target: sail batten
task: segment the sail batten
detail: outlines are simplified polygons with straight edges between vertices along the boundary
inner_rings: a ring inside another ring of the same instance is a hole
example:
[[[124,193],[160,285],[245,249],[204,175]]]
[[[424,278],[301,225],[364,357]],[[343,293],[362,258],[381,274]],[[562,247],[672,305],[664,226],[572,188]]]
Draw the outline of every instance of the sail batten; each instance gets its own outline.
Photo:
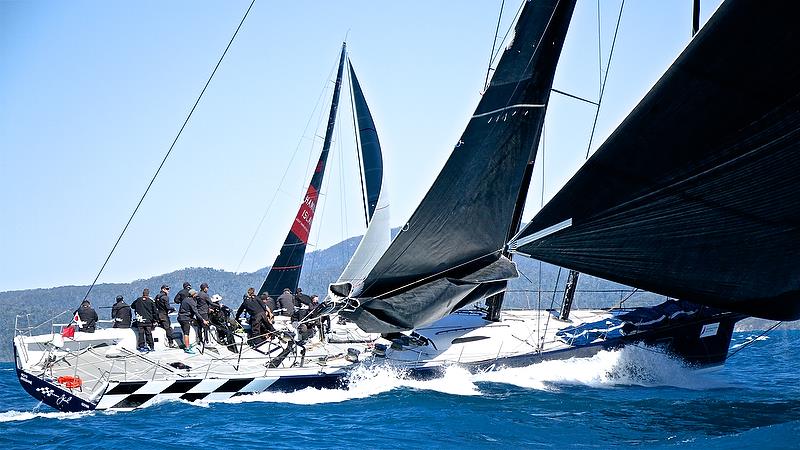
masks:
[[[516,25],[514,40],[504,53],[489,85],[452,154],[417,209],[352,297],[358,300],[359,308],[348,316],[366,331],[386,332],[409,329],[429,323],[440,318],[469,301],[499,292],[507,280],[517,276],[512,263],[501,253],[513,227],[512,223],[516,202],[523,184],[526,167],[535,157],[548,100],[556,66],[575,4],[574,0],[540,0],[526,3]],[[473,275],[484,272],[489,266],[495,268],[492,273],[473,283]]]
[[[544,261],[650,291],[760,317],[782,320],[800,319],[800,285],[795,256],[800,250],[800,67],[800,34],[791,20],[800,14],[800,6],[791,1],[767,6],[740,0],[729,0],[724,3],[655,86],[591,158],[522,231],[513,246],[519,252]],[[541,236],[534,235],[570,217],[573,226]]]

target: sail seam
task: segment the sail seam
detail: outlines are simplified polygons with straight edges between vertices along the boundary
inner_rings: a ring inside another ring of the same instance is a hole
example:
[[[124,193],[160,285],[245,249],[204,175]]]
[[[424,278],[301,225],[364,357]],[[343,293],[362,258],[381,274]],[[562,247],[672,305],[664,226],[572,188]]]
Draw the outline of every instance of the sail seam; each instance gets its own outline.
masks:
[[[547,105],[543,104],[518,104],[514,105],[511,105],[491,111],[479,114],[476,114],[472,116],[473,119],[482,117],[505,111],[510,109],[521,108],[543,108]]]

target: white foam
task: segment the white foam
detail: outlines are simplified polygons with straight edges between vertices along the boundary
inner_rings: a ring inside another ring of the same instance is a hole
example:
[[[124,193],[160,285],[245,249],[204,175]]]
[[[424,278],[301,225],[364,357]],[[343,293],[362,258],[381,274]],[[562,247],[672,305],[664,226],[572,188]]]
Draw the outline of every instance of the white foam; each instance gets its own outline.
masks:
[[[535,390],[556,391],[563,385],[581,385],[597,388],[611,388],[619,386],[669,386],[697,390],[722,387],[721,381],[713,379],[709,374],[701,373],[687,366],[679,360],[665,354],[658,349],[646,347],[627,346],[621,350],[601,351],[590,358],[574,358],[563,360],[546,361],[522,368],[507,368],[492,372],[475,375],[474,381],[504,383]]]
[[[336,403],[375,396],[400,388],[437,391],[453,395],[477,395],[481,393],[471,380],[471,374],[464,368],[453,366],[446,368],[443,376],[435,379],[422,381],[408,379],[403,372],[393,368],[380,366],[367,367],[363,366],[353,371],[349,376],[347,388],[335,389],[327,389],[307,388],[293,392],[264,392],[250,395],[233,397],[219,402],[228,403],[248,403],[252,402],[285,403],[305,405]]]
[[[44,418],[62,420],[71,420],[78,419],[94,413],[90,412],[76,412],[72,413],[54,412],[44,412],[18,411],[13,410],[0,413],[0,423],[4,422],[25,421],[37,418]]]
[[[755,336],[751,335],[744,338],[744,342],[736,344],[731,346],[732,350],[740,347],[746,346],[756,341],[764,341],[769,339],[769,336],[765,335],[759,336]]]

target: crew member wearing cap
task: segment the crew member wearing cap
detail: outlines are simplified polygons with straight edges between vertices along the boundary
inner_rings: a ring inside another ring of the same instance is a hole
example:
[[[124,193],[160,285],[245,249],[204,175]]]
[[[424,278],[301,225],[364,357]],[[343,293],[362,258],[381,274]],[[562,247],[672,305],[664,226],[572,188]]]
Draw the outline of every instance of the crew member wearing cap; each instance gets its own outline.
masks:
[[[170,306],[169,292],[170,287],[164,283],[161,287],[160,293],[156,295],[155,300],[157,315],[157,324],[165,331],[168,342],[168,346],[171,348],[175,348],[174,338],[170,321],[169,316],[170,313],[175,312],[174,308]]]
[[[111,318],[113,321],[113,328],[130,328],[131,326],[132,315],[130,306],[124,302],[124,299],[122,295],[117,295],[115,304],[112,307],[111,314]]]
[[[149,295],[149,289],[145,288],[141,296],[134,301],[131,306],[135,313],[138,331],[137,348],[140,352],[145,352],[154,350],[154,342],[152,334],[153,329],[157,320],[157,314],[155,302]]]
[[[289,288],[285,288],[280,296],[278,296],[277,301],[278,311],[280,315],[285,316],[292,317],[295,309],[294,304],[294,296]]]
[[[189,354],[194,354],[194,352],[191,348],[189,335],[191,327],[191,323],[193,319],[197,320],[199,322],[204,321],[201,316],[197,308],[196,300],[197,292],[193,288],[188,291],[188,296],[181,303],[178,314],[178,321],[181,326],[181,329],[183,333],[184,351]],[[207,326],[207,321],[204,322]]]
[[[186,298],[190,296],[189,291],[192,287],[190,283],[188,282],[184,282],[183,285],[183,289],[179,291],[176,295],[174,299],[175,304],[180,304]]]
[[[303,294],[302,289],[298,287],[295,293],[295,300],[294,304],[295,308],[311,307],[311,297],[305,294]]]
[[[94,333],[96,328],[96,324],[99,319],[95,310],[93,309],[89,300],[84,300],[79,308],[75,312],[82,323],[79,331],[90,333]]]
[[[202,283],[196,297],[197,308],[203,321],[202,322],[198,320],[196,329],[198,341],[206,344],[210,344],[209,335],[210,330],[209,327],[209,309],[211,306],[211,299],[207,292],[209,288],[207,283]]]
[[[265,342],[267,336],[271,336],[275,329],[270,322],[268,318],[268,310],[264,304],[255,294],[255,290],[251,287],[243,297],[243,301],[236,313],[236,321],[238,322],[243,312],[247,312],[249,316],[250,332],[250,337],[249,341],[250,345],[256,347]]]

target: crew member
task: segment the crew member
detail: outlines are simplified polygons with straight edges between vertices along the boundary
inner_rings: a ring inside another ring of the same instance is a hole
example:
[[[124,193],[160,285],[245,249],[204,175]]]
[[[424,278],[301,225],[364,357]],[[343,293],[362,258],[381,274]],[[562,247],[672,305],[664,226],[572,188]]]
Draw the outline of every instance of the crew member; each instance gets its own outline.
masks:
[[[89,300],[84,300],[79,308],[75,312],[82,323],[79,331],[90,333],[94,333],[96,329],[96,324],[99,319],[95,310],[93,309]]]
[[[243,312],[246,310],[249,316],[250,332],[250,337],[249,344],[256,347],[262,344],[266,339],[265,334],[274,332],[275,330],[268,318],[267,308],[264,304],[255,294],[255,290],[251,287],[243,297],[243,301],[236,313],[236,321],[238,322]]]
[[[131,326],[132,315],[130,306],[124,302],[124,299],[122,295],[117,295],[115,304],[112,306],[111,317],[113,322],[113,328],[130,328]]]
[[[196,330],[198,341],[202,343],[209,344],[209,310],[211,306],[211,301],[210,297],[207,293],[209,288],[207,283],[202,283],[196,297],[197,308],[203,321],[204,322],[198,321]]]
[[[188,296],[182,300],[178,313],[178,319],[183,335],[184,351],[189,354],[194,354],[190,344],[190,340],[189,335],[193,318],[199,322],[204,321],[200,315],[198,310],[196,301],[197,291],[191,288],[188,292]]]
[[[298,287],[295,293],[295,301],[294,306],[297,308],[310,307],[311,303],[311,297],[307,295],[302,293],[302,288]]]
[[[175,339],[173,335],[169,314],[175,312],[174,308],[170,306],[169,292],[170,288],[167,284],[162,284],[160,292],[156,295],[155,299],[157,314],[157,324],[165,331],[168,342],[168,347],[173,348],[176,346],[174,342]]]
[[[280,296],[278,296],[277,301],[278,311],[280,315],[285,316],[292,317],[294,313],[294,297],[291,292],[290,288],[285,288]]]
[[[155,302],[149,295],[149,289],[145,288],[141,296],[134,301],[131,306],[134,312],[138,330],[137,337],[137,349],[141,352],[145,352],[154,350],[154,342],[152,332],[158,317]]]
[[[179,291],[176,295],[174,299],[175,304],[180,304],[185,298],[189,297],[189,291],[191,288],[191,284],[188,282],[184,282],[182,286],[183,286],[183,289]]]
[[[269,312],[269,317],[271,321],[273,318],[273,314],[276,308],[276,303],[274,299],[265,292],[260,295],[260,298]]]

